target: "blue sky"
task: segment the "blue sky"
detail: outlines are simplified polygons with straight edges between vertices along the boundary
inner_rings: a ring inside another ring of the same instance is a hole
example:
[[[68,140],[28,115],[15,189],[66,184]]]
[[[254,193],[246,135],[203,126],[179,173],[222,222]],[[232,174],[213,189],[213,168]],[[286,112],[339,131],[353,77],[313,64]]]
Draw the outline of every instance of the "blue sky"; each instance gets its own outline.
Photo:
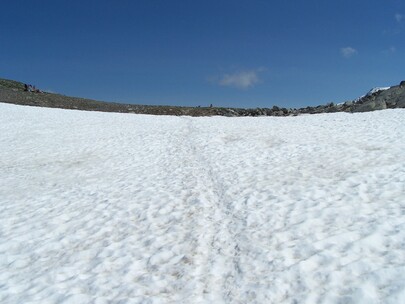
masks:
[[[43,89],[69,95],[129,103],[183,105],[192,106],[213,104],[217,106],[252,107],[269,107],[274,106],[297,107],[349,100],[357,97],[373,87],[394,85],[405,79],[405,0],[335,0],[269,1],[239,0],[169,1],[165,0],[105,1],[74,1],[24,1],[12,0],[1,4],[0,19],[0,78],[8,78],[34,84]]]

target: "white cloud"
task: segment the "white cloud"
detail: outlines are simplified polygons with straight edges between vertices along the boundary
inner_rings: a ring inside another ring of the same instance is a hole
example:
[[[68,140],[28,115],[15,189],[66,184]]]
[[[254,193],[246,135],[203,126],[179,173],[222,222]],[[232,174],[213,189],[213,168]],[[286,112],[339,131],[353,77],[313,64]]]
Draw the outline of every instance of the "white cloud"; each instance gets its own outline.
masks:
[[[358,53],[357,50],[349,46],[350,47],[345,47],[340,50],[343,57],[348,58],[349,58]]]
[[[246,89],[253,86],[259,82],[260,82],[260,80],[258,74],[263,69],[259,69],[255,70],[243,71],[230,74],[226,74],[221,77],[220,78],[218,82],[220,86],[226,86],[233,87],[241,89]]]
[[[397,13],[396,15],[395,13],[395,19],[397,22],[401,22],[403,20],[405,16],[402,14]]]

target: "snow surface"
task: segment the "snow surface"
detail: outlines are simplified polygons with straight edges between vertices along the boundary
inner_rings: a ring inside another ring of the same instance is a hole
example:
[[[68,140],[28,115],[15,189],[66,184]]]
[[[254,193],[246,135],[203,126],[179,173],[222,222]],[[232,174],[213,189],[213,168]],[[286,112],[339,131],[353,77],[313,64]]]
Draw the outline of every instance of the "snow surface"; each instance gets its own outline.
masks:
[[[405,110],[399,109],[357,114],[337,113],[294,117],[226,118],[222,117],[200,118],[138,115],[61,110],[0,104],[0,303],[324,303],[405,303]]]

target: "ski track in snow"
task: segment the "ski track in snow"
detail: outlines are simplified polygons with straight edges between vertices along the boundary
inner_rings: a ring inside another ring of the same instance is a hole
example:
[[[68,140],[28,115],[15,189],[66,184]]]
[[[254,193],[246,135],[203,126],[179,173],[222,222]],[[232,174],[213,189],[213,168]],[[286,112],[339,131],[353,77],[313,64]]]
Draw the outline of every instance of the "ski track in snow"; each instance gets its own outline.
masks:
[[[138,115],[60,110],[0,104],[0,303],[399,303],[405,301],[405,110],[398,109],[356,114],[340,113],[293,117],[232,118],[216,117],[200,118]]]

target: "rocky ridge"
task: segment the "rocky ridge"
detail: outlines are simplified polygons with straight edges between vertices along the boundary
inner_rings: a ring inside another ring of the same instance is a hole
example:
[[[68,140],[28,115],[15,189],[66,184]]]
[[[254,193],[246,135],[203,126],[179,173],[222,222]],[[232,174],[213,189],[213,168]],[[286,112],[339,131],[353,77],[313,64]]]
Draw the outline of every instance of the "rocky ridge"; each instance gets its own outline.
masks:
[[[24,89],[24,84],[16,81],[4,79],[0,79],[0,102],[24,105],[57,108],[95,111],[129,113],[159,115],[212,116],[216,115],[233,117],[236,116],[294,116],[302,114],[311,114],[341,112],[363,112],[393,108],[405,108],[405,80],[398,85],[382,90],[375,90],[364,96],[355,100],[337,104],[331,103],[314,107],[308,107],[296,109],[287,108],[283,108],[275,106],[271,108],[254,108],[250,109],[236,108],[208,107],[157,106],[126,104],[99,101],[88,99],[67,96],[45,92],[41,93],[27,92]]]

